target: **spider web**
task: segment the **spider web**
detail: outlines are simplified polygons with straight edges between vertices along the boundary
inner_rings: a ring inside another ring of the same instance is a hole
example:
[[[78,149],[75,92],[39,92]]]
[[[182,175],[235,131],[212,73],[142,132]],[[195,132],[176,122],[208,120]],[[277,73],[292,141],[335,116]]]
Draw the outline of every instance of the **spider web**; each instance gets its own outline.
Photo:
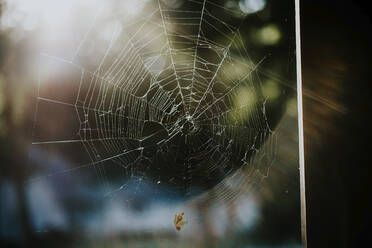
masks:
[[[252,158],[272,160],[275,156],[276,133],[270,128],[265,106],[267,100],[263,95],[259,68],[264,59],[254,61],[250,58],[244,39],[239,31],[244,15],[222,5],[217,1],[189,0],[176,7],[171,5],[172,1],[155,0],[130,3],[143,10],[134,18],[105,4],[100,10],[70,59],[43,54],[35,113],[34,146],[42,146],[58,153],[70,152],[72,167],[52,172],[49,176],[74,171],[93,168],[104,185],[116,180],[120,191],[129,180],[149,181],[156,185],[164,185],[183,195],[190,196],[214,186],[243,166],[250,167],[249,179],[253,179],[253,175],[267,176],[268,168],[257,168],[252,165]]]

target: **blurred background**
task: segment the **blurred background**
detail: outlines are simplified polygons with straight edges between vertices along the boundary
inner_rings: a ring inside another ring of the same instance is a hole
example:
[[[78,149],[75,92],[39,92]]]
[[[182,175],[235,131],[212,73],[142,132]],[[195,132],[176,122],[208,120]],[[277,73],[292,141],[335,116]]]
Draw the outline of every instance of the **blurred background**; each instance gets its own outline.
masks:
[[[269,57],[263,64],[267,77],[273,80],[260,89],[268,101],[269,120],[275,133],[276,148],[267,147],[274,139],[263,140],[260,149],[263,159],[250,161],[259,167],[259,173],[253,175],[250,166],[236,168],[235,173],[226,174],[226,180],[212,180],[212,185],[185,203],[177,193],[165,194],[157,190],[158,180],[152,181],[136,175],[135,179],[107,189],[110,179],[93,180],[94,170],[86,167],[72,172],[63,157],[37,149],[33,146],[34,114],[38,95],[36,91],[40,61],[34,61],[42,52],[65,58],[69,56],[67,45],[76,45],[84,33],[73,18],[68,19],[69,24],[60,25],[61,18],[83,12],[69,3],[57,4],[42,0],[39,4],[19,0],[1,2],[0,72],[0,138],[1,184],[0,201],[1,247],[57,246],[104,247],[295,247],[300,246],[300,211],[296,104],[295,97],[295,56],[293,2],[279,3],[275,1],[228,1],[225,6],[236,13],[231,22],[243,15],[247,26],[245,39],[252,51],[248,51],[256,63],[265,56]],[[369,149],[367,125],[371,104],[368,100],[370,93],[369,78],[370,58],[370,21],[365,6],[353,1],[308,1],[302,3],[301,14],[306,172],[307,226],[309,247],[355,247],[370,239],[369,182]],[[178,234],[172,225],[174,214],[185,212],[188,225]],[[72,39],[64,39],[70,31],[67,27],[75,24],[76,32]],[[166,1],[168,5],[176,4],[180,1]],[[46,114],[42,123],[50,123]],[[84,11],[94,19],[94,12]],[[86,27],[90,25],[90,21],[80,24]],[[81,1],[83,10],[88,1]],[[166,201],[151,201],[153,197]],[[73,127],[65,127],[66,131],[72,131]]]
[[[294,2],[281,3],[262,0],[226,1],[109,1],[104,4],[100,1],[18,1],[2,1],[1,23],[2,27],[1,132],[1,164],[3,171],[1,179],[1,241],[5,246],[110,247],[253,247],[301,246],[301,235],[295,64]],[[187,224],[178,233],[173,223],[174,216],[184,211]],[[215,80],[212,88],[207,85]]]

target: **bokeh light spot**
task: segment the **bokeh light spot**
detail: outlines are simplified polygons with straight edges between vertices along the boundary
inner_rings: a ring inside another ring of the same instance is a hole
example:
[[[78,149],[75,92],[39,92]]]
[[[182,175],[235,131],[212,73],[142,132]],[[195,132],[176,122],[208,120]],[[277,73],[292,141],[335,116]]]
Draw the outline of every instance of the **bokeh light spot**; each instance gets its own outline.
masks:
[[[266,4],[266,0],[241,0],[239,3],[239,7],[242,12],[247,14],[251,14],[259,11],[263,9],[265,9],[264,8]]]

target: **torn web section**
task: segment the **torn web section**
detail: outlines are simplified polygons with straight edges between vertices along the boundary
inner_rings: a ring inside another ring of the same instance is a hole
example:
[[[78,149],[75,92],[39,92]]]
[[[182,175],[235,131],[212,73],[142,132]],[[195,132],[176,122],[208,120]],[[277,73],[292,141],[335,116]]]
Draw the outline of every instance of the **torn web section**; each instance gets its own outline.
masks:
[[[78,92],[83,76],[83,70],[79,67],[61,59],[54,58],[47,55],[42,55],[39,60],[40,64],[40,70],[38,82],[37,97],[36,107],[34,117],[33,140],[33,153],[38,154],[45,154],[40,156],[47,161],[40,163],[41,168],[36,169],[39,173],[33,178],[44,177],[51,175],[55,175],[64,174],[68,176],[68,172],[77,169],[81,166],[91,162],[91,159],[85,150],[83,141],[79,134],[81,123],[78,114],[79,108],[83,107],[77,105]],[[64,161],[60,163],[53,163],[59,160]],[[90,169],[84,171],[89,174]]]

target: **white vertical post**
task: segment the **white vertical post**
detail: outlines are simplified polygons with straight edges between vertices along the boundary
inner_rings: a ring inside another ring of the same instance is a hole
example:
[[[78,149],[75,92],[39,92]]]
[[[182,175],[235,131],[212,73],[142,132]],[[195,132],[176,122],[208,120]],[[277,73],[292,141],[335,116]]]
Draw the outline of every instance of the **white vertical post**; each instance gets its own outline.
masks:
[[[296,42],[296,60],[297,82],[297,99],[298,121],[298,127],[299,149],[300,184],[301,204],[301,226],[302,244],[304,248],[308,247],[307,246],[306,220],[306,205],[305,182],[305,172],[304,149],[304,144],[303,121],[303,113],[302,90],[302,84],[301,49],[300,22],[300,0],[295,0],[295,20]]]

